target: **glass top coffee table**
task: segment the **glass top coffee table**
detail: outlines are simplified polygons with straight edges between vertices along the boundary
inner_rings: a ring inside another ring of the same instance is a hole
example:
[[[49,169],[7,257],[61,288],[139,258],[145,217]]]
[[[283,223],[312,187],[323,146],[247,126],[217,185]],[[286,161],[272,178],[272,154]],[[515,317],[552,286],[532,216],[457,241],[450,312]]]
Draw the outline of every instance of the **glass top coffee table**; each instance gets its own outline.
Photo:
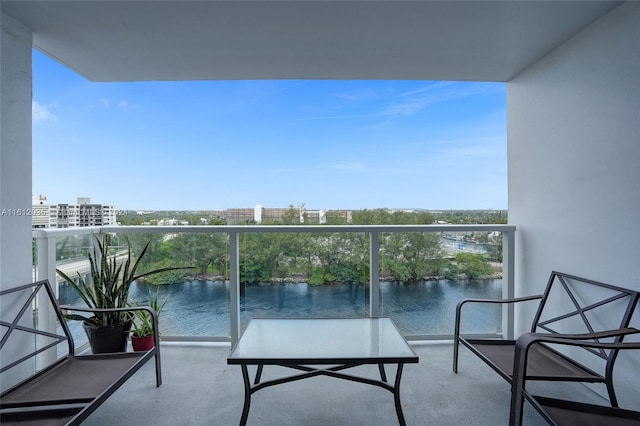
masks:
[[[228,365],[241,365],[245,389],[244,404],[240,424],[245,426],[248,416],[252,394],[257,391],[266,387],[322,375],[378,386],[393,393],[397,417],[400,424],[406,425],[400,401],[400,382],[404,363],[418,363],[418,357],[389,318],[350,318],[348,319],[252,319],[227,359]],[[260,382],[264,365],[276,365],[290,368],[303,372],[298,374],[264,382]],[[379,380],[344,374],[343,370],[365,364],[377,364],[380,376]],[[394,383],[388,384],[384,364],[396,364],[397,368]],[[256,365],[257,369],[253,384],[249,379],[248,365]]]

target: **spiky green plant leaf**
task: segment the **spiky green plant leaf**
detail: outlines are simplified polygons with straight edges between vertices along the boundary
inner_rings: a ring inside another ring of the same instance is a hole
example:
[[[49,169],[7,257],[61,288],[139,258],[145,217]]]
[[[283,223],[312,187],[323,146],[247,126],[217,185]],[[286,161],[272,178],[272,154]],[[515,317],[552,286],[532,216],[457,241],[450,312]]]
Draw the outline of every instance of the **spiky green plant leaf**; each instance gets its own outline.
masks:
[[[171,270],[192,269],[188,267],[177,267],[161,268],[136,275],[136,271],[141,260],[147,251],[150,243],[146,244],[138,257],[133,258],[130,240],[126,237],[127,245],[126,260],[118,264],[117,253],[113,256],[109,254],[110,234],[105,234],[101,239],[95,236],[96,244],[93,249],[88,255],[90,266],[90,278],[89,282],[77,272],[77,282],[59,269],[56,269],[57,273],[75,289],[83,301],[89,308],[100,309],[123,308],[127,306],[130,287],[133,281],[146,276]],[[126,312],[96,312],[92,317],[85,317],[78,315],[68,315],[68,319],[81,319],[93,325],[111,325],[130,319],[130,315]]]

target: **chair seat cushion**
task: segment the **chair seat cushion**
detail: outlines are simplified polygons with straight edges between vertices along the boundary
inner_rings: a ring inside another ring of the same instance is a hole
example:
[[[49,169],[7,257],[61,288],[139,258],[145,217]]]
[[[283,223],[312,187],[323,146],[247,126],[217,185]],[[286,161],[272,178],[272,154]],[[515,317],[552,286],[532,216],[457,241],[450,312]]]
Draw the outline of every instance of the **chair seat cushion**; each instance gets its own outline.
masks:
[[[573,362],[568,358],[544,345],[538,344],[532,346],[529,351],[529,357],[527,369],[527,379],[532,380],[542,379],[549,380],[573,380],[585,382],[600,382],[605,381],[603,377]],[[467,342],[478,352],[485,361],[491,364],[512,380],[515,352],[515,341],[468,340]]]

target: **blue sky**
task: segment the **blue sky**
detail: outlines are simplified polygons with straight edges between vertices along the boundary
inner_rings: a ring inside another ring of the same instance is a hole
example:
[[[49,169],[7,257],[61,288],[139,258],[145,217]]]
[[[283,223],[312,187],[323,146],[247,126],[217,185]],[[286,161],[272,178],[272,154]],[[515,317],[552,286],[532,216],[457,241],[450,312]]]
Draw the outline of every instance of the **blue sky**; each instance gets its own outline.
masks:
[[[49,204],[75,203],[77,197],[89,196],[94,203],[114,205],[120,209],[149,210],[211,210],[253,206],[282,207],[304,203],[308,209],[420,208],[429,209],[507,209],[506,104],[505,84],[426,81],[316,81],[298,80],[92,83],[34,50],[33,67],[33,195],[45,195]]]

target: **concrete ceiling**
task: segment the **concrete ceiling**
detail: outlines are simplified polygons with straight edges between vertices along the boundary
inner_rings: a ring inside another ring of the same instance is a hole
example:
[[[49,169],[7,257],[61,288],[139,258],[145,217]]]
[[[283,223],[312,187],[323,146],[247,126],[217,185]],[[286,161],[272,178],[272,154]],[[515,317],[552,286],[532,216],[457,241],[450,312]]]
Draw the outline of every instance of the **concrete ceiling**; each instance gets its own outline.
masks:
[[[399,79],[489,81],[507,81],[588,25],[621,4],[613,1],[163,1],[4,1],[0,3],[3,12],[33,29],[35,48],[93,81],[196,80],[225,79]]]

